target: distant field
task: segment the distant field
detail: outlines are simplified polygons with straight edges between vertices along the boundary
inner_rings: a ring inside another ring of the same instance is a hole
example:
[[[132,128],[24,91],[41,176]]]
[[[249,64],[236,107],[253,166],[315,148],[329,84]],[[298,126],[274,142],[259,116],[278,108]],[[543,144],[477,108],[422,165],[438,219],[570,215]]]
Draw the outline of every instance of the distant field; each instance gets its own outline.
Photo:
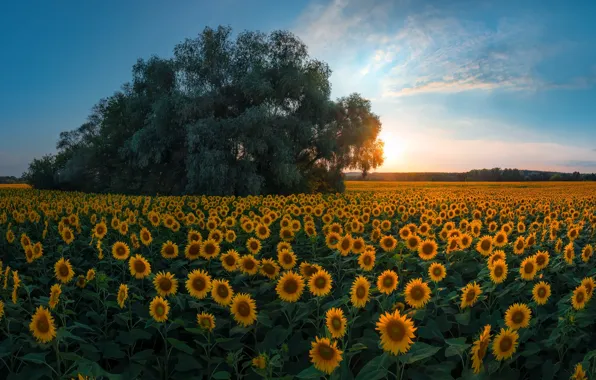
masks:
[[[0,188],[29,188],[31,187],[27,184],[0,184]]]
[[[588,189],[596,191],[596,182],[437,182],[413,181],[409,182],[403,181],[345,181],[347,191],[389,191],[402,189],[423,188],[448,188],[452,189],[461,188],[466,188],[466,190],[475,189],[499,188],[503,189],[546,188],[544,189],[565,191],[571,187],[576,188]]]

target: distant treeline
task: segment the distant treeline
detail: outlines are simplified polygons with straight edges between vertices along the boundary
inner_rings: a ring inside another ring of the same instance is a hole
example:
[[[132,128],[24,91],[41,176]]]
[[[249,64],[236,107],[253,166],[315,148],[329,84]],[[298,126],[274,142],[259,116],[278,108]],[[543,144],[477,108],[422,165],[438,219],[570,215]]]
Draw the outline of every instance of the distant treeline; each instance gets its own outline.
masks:
[[[0,184],[13,184],[24,183],[26,182],[22,179],[12,176],[0,176]]]
[[[450,182],[483,181],[496,182],[501,181],[505,182],[509,181],[513,182],[522,181],[596,181],[596,173],[584,174],[578,172],[566,173],[526,170],[493,168],[491,169],[476,169],[466,172],[453,173],[443,172],[419,172],[397,173],[371,173],[364,177],[359,173],[346,173],[346,179],[351,180],[392,181],[439,181]]]

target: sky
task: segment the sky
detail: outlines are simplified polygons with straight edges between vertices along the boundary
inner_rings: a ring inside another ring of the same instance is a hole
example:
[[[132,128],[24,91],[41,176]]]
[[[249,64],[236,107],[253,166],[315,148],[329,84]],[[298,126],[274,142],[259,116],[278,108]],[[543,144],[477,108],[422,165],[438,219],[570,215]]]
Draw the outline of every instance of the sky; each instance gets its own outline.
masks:
[[[380,116],[383,126],[381,137],[385,142],[385,164],[376,171],[465,171],[476,168],[509,167],[540,170],[596,172],[596,22],[596,3],[592,0],[561,1],[407,0],[268,0],[170,1],[153,0],[23,1],[10,0],[2,5],[0,24],[0,175],[21,175],[32,158],[54,152],[59,133],[82,125],[96,101],[111,95],[131,78],[131,68],[138,58],[154,56],[171,57],[175,44],[196,36],[206,26],[230,25],[235,31],[289,29],[306,43],[312,57],[326,61],[334,72],[331,78],[333,99],[356,91],[371,100],[373,111]]]

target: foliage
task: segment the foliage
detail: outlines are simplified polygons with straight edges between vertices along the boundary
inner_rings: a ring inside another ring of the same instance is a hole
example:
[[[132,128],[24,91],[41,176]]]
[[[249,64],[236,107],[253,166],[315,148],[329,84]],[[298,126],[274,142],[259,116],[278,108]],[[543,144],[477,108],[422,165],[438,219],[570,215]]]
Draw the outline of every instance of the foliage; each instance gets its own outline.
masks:
[[[592,378],[596,373],[596,344],[593,338],[596,305],[592,299],[576,311],[570,297],[596,274],[587,246],[595,247],[596,213],[594,184],[545,183],[522,186],[485,184],[461,185],[400,183],[386,190],[368,182],[369,190],[336,195],[304,194],[287,196],[215,197],[209,196],[155,197],[89,194],[17,189],[0,189],[0,249],[3,265],[0,280],[0,334],[0,363],[7,379],[64,378],[80,375],[106,379],[273,378],[317,379],[325,375],[312,364],[309,351],[316,337],[331,337],[324,315],[332,308],[342,309],[347,324],[344,336],[332,340],[342,352],[341,360],[328,377],[335,379],[378,379],[395,377],[420,379],[527,378],[568,379],[579,362]],[[229,306],[219,305],[210,292],[204,297],[191,296],[185,285],[189,273],[200,268],[216,280],[227,280],[235,293],[247,293],[256,303],[256,321],[245,326],[236,321]],[[395,356],[383,350],[377,328],[382,314],[395,310],[415,326],[413,344]],[[510,358],[499,362],[493,354],[494,339],[507,322],[506,312],[515,302],[527,305],[532,314],[528,326],[518,328],[519,342]],[[296,302],[281,301],[279,294],[280,276],[291,271],[306,278],[325,269],[332,278],[330,293],[316,297],[307,284]],[[494,244],[502,231],[509,240],[500,248],[509,270],[504,282],[491,282],[491,256],[482,256],[476,244],[487,235]],[[179,282],[175,292],[163,296],[169,303],[168,319],[160,324],[148,312],[158,292],[153,282],[162,271],[171,273]],[[250,238],[261,242],[253,257],[261,271],[250,275],[248,265],[241,270],[225,270],[221,257],[232,249],[247,259]],[[40,306],[49,310],[57,332],[47,343],[39,343],[30,332],[33,315]],[[268,258],[289,268],[279,255],[282,235],[297,258],[291,268],[269,278],[262,273]],[[429,302],[417,309],[408,306],[407,283],[419,277],[431,290]],[[521,261],[537,257],[539,252],[549,252],[549,262],[528,281],[520,277]],[[427,242],[437,242],[436,256],[426,261],[419,250],[406,247],[405,230]],[[353,305],[351,286],[358,275],[370,281],[370,298],[361,309]],[[471,353],[484,326],[490,325],[486,354],[480,359],[479,374],[473,374]],[[336,230],[341,238],[364,239],[364,251],[359,254],[334,245],[329,239]],[[140,254],[152,265],[146,278],[133,277],[129,264],[130,257]],[[397,289],[381,294],[376,278],[388,269],[399,275]],[[462,288],[474,281],[482,291],[473,305],[462,308]],[[531,293],[540,280],[550,284],[552,293],[544,305],[538,304]],[[54,264],[69,259],[73,272],[62,284]],[[435,284],[428,276],[432,263],[444,265],[447,275]],[[197,314],[212,313],[216,322],[212,332],[197,322]],[[116,259],[124,251],[112,251],[119,241],[130,247],[129,260]],[[170,258],[163,247],[169,240],[179,247],[178,256]],[[187,248],[195,237],[203,250],[198,258]],[[373,268],[367,271],[364,256],[375,257]],[[524,244],[523,252],[515,253],[515,242],[521,238]],[[121,283],[128,286],[127,298],[119,298]],[[51,289],[61,284],[60,297],[51,297]],[[305,272],[307,263],[321,266],[313,272]],[[153,239],[144,242],[143,227]],[[234,237],[215,242],[231,231]],[[472,237],[465,249],[463,235]],[[459,239],[452,245],[448,236]]]
[[[338,191],[343,188],[341,174],[345,168],[366,172],[383,164],[383,143],[377,139],[382,126],[377,115],[371,112],[371,103],[356,93],[331,102],[330,68],[325,63],[309,57],[306,46],[290,32],[276,31],[269,34],[246,31],[233,38],[231,28],[220,27],[216,29],[207,28],[194,39],[188,39],[174,48],[174,56],[169,59],[154,57],[139,61],[133,66],[132,81],[111,97],[101,100],[94,108],[86,123],[77,129],[60,134],[57,157],[32,161],[27,177],[35,188],[142,194],[215,194],[220,195],[283,194],[321,190]]]

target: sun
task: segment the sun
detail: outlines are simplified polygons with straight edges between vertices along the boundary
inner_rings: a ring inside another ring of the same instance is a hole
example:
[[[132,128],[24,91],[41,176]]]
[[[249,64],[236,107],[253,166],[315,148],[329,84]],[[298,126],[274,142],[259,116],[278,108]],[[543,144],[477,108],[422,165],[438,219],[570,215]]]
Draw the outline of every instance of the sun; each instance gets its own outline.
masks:
[[[401,166],[405,165],[406,142],[396,134],[391,132],[381,133],[381,138],[384,143],[384,156],[385,160],[383,166],[390,167]]]

